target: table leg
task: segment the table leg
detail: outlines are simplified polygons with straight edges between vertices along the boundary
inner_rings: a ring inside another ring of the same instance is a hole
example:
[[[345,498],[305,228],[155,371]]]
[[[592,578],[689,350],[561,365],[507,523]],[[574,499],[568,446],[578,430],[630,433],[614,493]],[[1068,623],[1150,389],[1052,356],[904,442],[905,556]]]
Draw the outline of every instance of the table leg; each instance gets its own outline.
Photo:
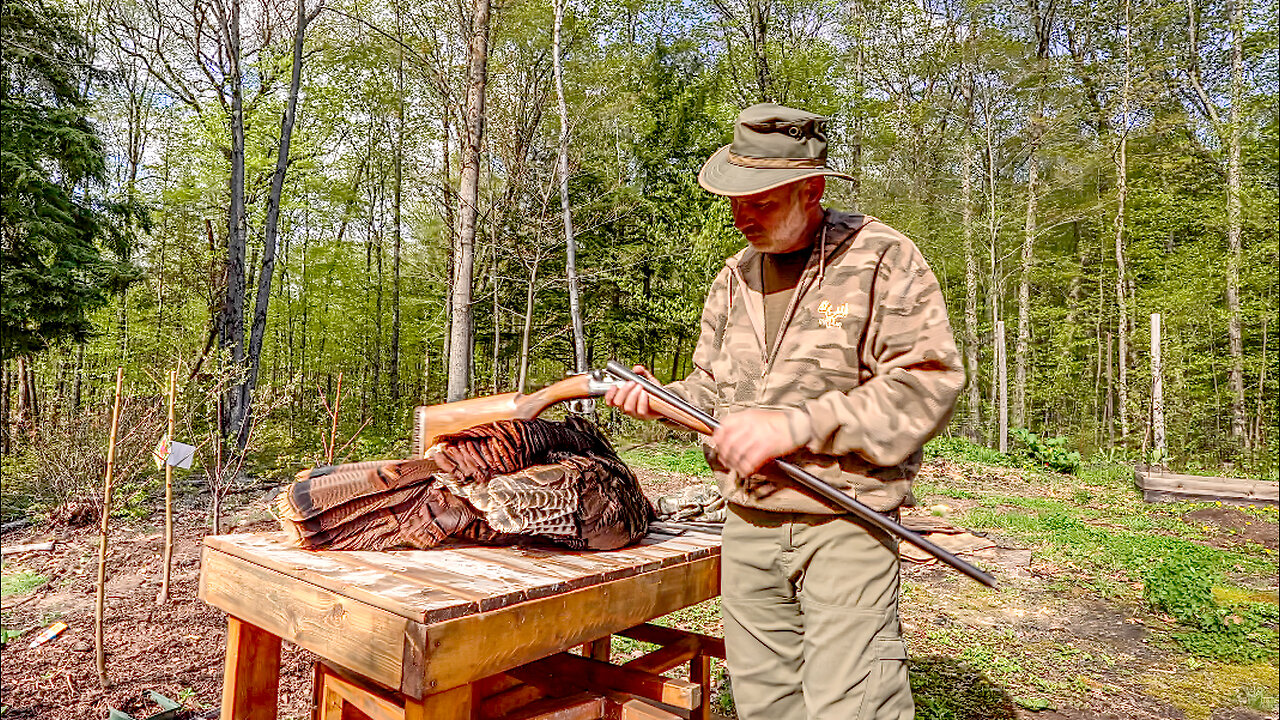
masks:
[[[275,720],[277,716],[280,658],[280,639],[269,632],[228,615],[227,649],[226,653],[221,718],[225,720]]]
[[[473,687],[468,684],[438,693],[428,695],[419,700],[406,698],[404,719],[409,720],[472,720]]]
[[[604,662],[609,662],[611,653],[611,636],[606,636],[582,645],[583,655],[592,659]]]
[[[711,681],[710,662],[710,656],[703,654],[698,654],[690,661],[689,674],[690,682],[697,684],[701,687],[701,701],[699,707],[693,709],[690,716],[691,720],[710,720],[710,685]]]

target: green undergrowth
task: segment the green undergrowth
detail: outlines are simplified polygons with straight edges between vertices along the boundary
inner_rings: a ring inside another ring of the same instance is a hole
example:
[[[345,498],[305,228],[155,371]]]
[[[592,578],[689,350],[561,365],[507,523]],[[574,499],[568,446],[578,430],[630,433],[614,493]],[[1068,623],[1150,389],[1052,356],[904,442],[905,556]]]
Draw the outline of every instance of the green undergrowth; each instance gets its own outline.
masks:
[[[1277,655],[1276,630],[1280,617],[1275,601],[1262,594],[1227,588],[1215,593],[1215,586],[1223,581],[1218,575],[1187,554],[1177,554],[1166,559],[1147,574],[1144,586],[1144,598],[1152,609],[1172,616],[1186,629],[1173,634],[1174,639],[1192,655],[1220,660],[1247,662],[1275,659]]]
[[[1145,645],[1163,654],[1178,669],[1142,675],[1145,691],[1185,709],[1189,719],[1207,718],[1214,709],[1249,707],[1274,713],[1278,622],[1275,551],[1241,538],[1235,529],[1213,523],[1215,512],[1234,522],[1261,523],[1276,523],[1279,514],[1274,506],[1222,508],[1216,503],[1147,504],[1134,486],[1132,465],[1098,459],[1080,464],[1075,474],[1055,472],[1014,452],[1002,454],[953,438],[930,442],[925,457],[947,461],[927,466],[915,487],[918,503],[958,525],[988,535],[1003,547],[1030,549],[1038,579],[1023,589],[1003,588],[997,596],[959,607],[955,595],[930,596],[930,587],[906,584],[903,615],[910,616],[912,606],[929,609],[924,614],[959,612],[959,617],[981,618],[1019,604],[1011,593],[1034,592],[1052,605],[1054,595],[1066,602],[1102,602],[1144,626]],[[1135,675],[1120,651],[1073,641],[1056,647],[1042,647],[1025,637],[1017,641],[965,620],[926,630],[915,651],[942,655],[977,669],[1021,707],[1034,710],[1080,700]],[[920,717],[983,717],[973,712],[947,710],[951,715],[918,713]],[[1082,663],[1083,654],[1093,653],[1094,660]]]
[[[7,572],[0,573],[0,594],[7,596],[19,595],[24,594],[45,583],[48,578],[35,572],[22,570],[22,571]]]
[[[711,478],[711,469],[707,464],[700,446],[687,444],[677,445],[649,443],[621,450],[620,456],[628,465],[648,470],[677,473],[704,478]]]

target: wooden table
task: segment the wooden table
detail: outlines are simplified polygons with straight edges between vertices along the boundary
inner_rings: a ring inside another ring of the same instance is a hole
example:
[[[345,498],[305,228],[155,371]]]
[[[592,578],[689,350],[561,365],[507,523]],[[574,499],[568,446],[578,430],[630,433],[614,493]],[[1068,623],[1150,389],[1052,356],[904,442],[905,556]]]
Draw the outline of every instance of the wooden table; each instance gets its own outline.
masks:
[[[405,718],[471,718],[472,683],[581,644],[596,640],[719,594],[719,535],[708,531],[666,528],[653,530],[637,545],[617,551],[575,552],[548,549],[456,546],[431,550],[365,551],[303,551],[289,546],[280,532],[205,537],[199,591],[201,599],[229,614],[222,720],[274,720],[277,714],[280,640],[288,640],[337,666],[405,697]]]

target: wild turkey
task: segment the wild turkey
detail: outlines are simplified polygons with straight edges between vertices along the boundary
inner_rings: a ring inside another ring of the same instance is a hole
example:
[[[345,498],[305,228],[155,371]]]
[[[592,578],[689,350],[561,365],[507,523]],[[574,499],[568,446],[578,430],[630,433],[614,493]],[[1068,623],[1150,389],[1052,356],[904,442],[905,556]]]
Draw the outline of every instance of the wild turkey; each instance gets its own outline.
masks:
[[[561,423],[539,419],[498,421],[441,437],[423,460],[369,462],[316,468],[299,473],[298,480],[279,494],[276,505],[282,527],[301,548],[378,550],[398,546],[433,548],[449,537],[491,544],[513,544],[541,540],[577,549],[613,549],[635,542],[646,533],[654,512],[630,469],[621,461],[599,430],[585,420],[571,418]]]

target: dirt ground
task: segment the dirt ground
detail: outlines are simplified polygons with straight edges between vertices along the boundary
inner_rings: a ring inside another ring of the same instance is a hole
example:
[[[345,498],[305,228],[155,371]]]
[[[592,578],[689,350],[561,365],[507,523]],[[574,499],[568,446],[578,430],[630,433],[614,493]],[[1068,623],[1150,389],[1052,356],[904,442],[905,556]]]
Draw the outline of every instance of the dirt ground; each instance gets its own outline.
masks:
[[[200,506],[179,509],[170,604],[156,605],[162,546],[162,518],[116,523],[111,534],[105,631],[109,688],[100,689],[93,650],[97,527],[39,526],[5,534],[5,546],[55,540],[54,552],[30,552],[4,557],[5,574],[27,571],[49,579],[26,593],[2,599],[7,627],[29,630],[0,650],[0,699],[4,718],[105,720],[110,706],[143,718],[159,710],[144,700],[147,689],[186,703],[192,717],[216,717],[220,696],[226,625],[224,615],[197,600],[200,543],[207,515]],[[935,565],[904,564],[904,581],[914,588],[904,602],[904,628],[913,651],[936,641],[939,632],[962,628],[1015,643],[1044,648],[1045,672],[1086,677],[1077,707],[1058,707],[1033,714],[1009,702],[1010,717],[1044,720],[1183,720],[1180,710],[1146,693],[1133,668],[1160,668],[1167,660],[1160,650],[1144,643],[1148,623],[1159,622],[1134,608],[1114,608],[1085,594],[1046,588],[1061,570],[1034,559],[1026,549],[996,546],[978,556],[1015,590],[1001,603],[975,602],[972,584]],[[307,718],[310,712],[311,655],[285,643],[282,660],[281,718]],[[1248,515],[1227,507],[1189,513],[1186,521],[1234,529],[1239,537],[1276,548],[1276,526],[1263,527]],[[239,496],[224,531],[247,532],[276,528],[266,510],[268,490],[258,487]],[[677,473],[638,472],[650,497],[676,491],[689,481]],[[71,626],[59,638],[36,649],[28,646],[36,631],[58,620]],[[1250,709],[1216,712],[1211,720],[1261,720],[1267,716]],[[1119,659],[1112,671],[1098,671],[1099,657]],[[921,662],[956,663],[947,657],[922,657]]]

